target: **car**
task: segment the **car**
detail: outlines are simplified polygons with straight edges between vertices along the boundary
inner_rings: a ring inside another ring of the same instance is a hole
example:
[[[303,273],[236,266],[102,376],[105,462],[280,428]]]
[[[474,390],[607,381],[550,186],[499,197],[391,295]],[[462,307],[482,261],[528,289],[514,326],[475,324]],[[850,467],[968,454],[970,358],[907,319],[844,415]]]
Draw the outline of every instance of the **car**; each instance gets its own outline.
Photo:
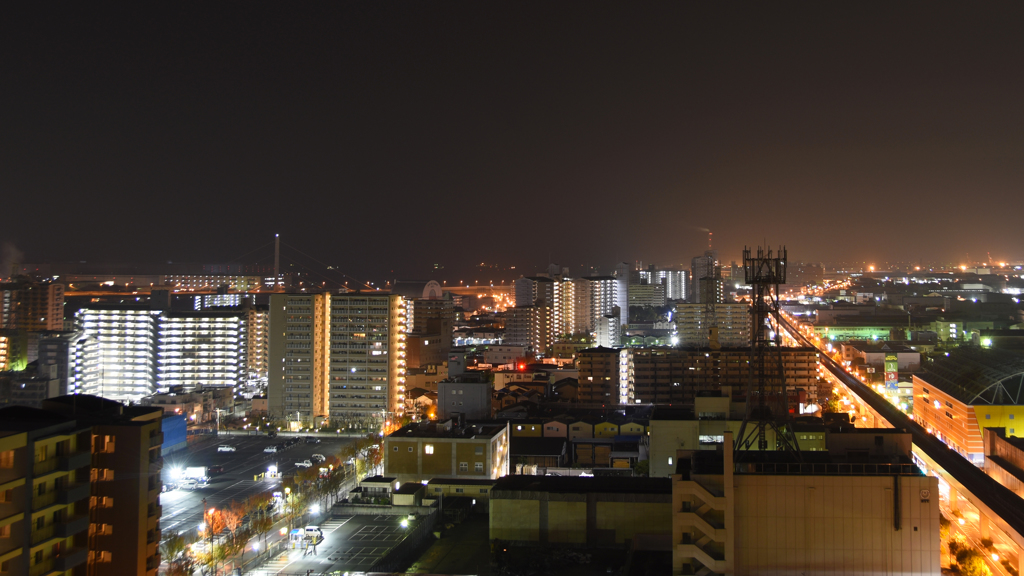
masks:
[[[193,478],[194,479],[189,479],[184,481],[181,486],[183,489],[194,490],[199,487],[199,481]]]
[[[305,439],[305,443],[310,444],[317,444],[321,442],[320,438],[311,436],[306,436]]]
[[[308,468],[312,466],[312,462],[311,461],[307,459],[308,460],[300,461],[295,463],[295,466],[298,467]]]
[[[211,475],[218,474],[224,474],[224,467],[221,465],[208,466],[207,473]]]
[[[227,445],[220,445],[217,449],[218,452],[233,452],[237,451],[235,446]]]
[[[266,435],[270,438],[276,438],[277,436],[277,432],[275,431],[269,431]]]
[[[279,450],[278,449],[276,445],[271,445],[273,446],[268,446],[264,448],[264,452],[267,453],[275,453]]]
[[[324,462],[326,459],[325,455],[319,454],[314,454],[311,456],[311,460],[316,461],[314,462],[320,463]]]

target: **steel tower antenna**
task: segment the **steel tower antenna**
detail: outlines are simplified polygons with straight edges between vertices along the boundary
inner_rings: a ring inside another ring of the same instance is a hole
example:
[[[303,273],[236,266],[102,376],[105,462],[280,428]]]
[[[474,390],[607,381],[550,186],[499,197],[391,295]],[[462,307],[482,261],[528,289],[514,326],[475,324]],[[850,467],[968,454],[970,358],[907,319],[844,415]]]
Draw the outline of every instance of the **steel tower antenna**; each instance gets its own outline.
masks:
[[[749,376],[746,397],[746,413],[735,442],[736,460],[753,457],[757,452],[778,450],[792,452],[800,461],[800,450],[789,413],[788,398],[782,359],[779,313],[779,285],[786,282],[787,251],[782,246],[777,253],[758,247],[756,256],[752,256],[750,248],[744,248],[743,261],[746,284],[752,287],[751,316],[751,345],[749,359]]]

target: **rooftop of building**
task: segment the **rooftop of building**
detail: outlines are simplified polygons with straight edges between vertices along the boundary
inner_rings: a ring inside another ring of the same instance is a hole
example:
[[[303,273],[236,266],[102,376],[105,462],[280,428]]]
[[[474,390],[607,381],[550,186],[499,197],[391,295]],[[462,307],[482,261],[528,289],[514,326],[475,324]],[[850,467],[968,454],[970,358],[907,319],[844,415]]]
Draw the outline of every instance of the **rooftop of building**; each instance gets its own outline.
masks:
[[[895,341],[872,341],[859,340],[843,342],[843,345],[865,352],[916,352],[903,342]]]
[[[421,491],[424,487],[423,483],[417,482],[407,482],[400,485],[399,489],[394,491],[396,494],[411,495]]]
[[[73,419],[51,411],[21,406],[10,406],[0,410],[0,430],[21,432],[47,428],[58,424],[75,421]]]
[[[626,477],[580,477],[511,475],[498,479],[492,491],[492,496],[498,491],[515,491],[561,493],[615,493],[638,494],[672,494],[672,479],[664,478]]]
[[[138,406],[127,406],[119,402],[87,394],[61,396],[44,400],[43,408],[83,421],[87,421],[91,423],[110,422],[127,422],[140,420],[157,419],[163,415],[163,409],[158,407]]]
[[[796,454],[786,451],[735,451],[734,456],[734,473],[739,474],[832,476],[914,475],[919,476],[923,474],[908,458],[900,456],[874,456],[860,457],[852,461],[833,455],[826,451],[802,451],[798,458]],[[701,474],[716,475],[724,473],[724,455],[717,451],[695,451],[691,459],[681,458],[677,465],[676,473],[688,479],[690,474]]]
[[[496,480],[486,479],[456,478],[434,478],[428,481],[428,485],[470,485],[489,486],[495,484]]]
[[[978,348],[970,346],[961,346],[949,352],[947,357],[941,356],[923,365],[924,372],[917,375],[922,381],[937,388],[967,405],[1024,405],[1024,355],[1003,350]]]
[[[440,421],[442,422],[424,421],[409,424],[391,434],[386,438],[393,439],[414,438],[492,438],[506,428],[507,422],[472,422],[461,426],[453,420]]]

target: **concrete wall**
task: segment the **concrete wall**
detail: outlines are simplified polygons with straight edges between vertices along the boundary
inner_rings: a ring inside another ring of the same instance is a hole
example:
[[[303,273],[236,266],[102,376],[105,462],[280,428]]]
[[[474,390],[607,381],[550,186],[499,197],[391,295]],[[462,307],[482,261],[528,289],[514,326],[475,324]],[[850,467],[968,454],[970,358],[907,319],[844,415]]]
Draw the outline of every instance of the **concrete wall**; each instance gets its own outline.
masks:
[[[542,544],[564,543],[582,545],[622,545],[640,535],[670,535],[672,531],[672,516],[671,495],[579,493],[575,494],[536,492],[523,493],[518,497],[511,498],[501,494],[492,494],[490,510],[490,538]]]
[[[798,476],[736,475],[735,482],[735,574],[761,574],[769,572],[793,574],[938,574],[940,569],[939,508],[937,479],[933,477],[899,476],[900,528],[896,530],[894,518],[894,477],[888,476]]]

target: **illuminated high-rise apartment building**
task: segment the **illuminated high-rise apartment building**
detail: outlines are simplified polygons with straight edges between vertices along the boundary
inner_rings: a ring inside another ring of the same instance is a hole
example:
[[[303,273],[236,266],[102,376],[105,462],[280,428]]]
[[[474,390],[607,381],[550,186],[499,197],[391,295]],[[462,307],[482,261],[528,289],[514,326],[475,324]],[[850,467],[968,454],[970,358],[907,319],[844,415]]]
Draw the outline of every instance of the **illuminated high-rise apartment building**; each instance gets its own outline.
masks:
[[[175,385],[187,388],[210,387],[234,387],[248,378],[250,310],[245,308],[233,310],[178,312],[154,309],[150,305],[92,304],[76,313],[76,324],[80,331],[55,353],[67,354],[66,382],[68,394],[88,394],[119,401],[135,401]]]
[[[232,387],[244,380],[246,368],[247,330],[247,315],[242,311],[199,312],[164,312],[157,317],[158,336],[156,340],[157,352],[156,387],[161,390],[176,386],[188,388],[204,387]]]
[[[247,357],[247,378],[252,379],[265,379],[268,375],[269,341],[269,308],[265,306],[251,306],[247,312],[247,320],[248,324],[247,331],[248,344]]]
[[[613,309],[617,304],[617,289],[618,283],[615,277],[609,276],[598,276],[577,278],[573,281],[574,287],[574,307],[573,311],[575,328],[575,332],[591,333],[596,331],[599,320],[604,316],[612,313]]]
[[[29,281],[0,284],[0,330],[51,331],[63,330],[64,285],[59,283],[41,283]]]
[[[79,310],[76,320],[86,336],[84,347],[77,355],[82,364],[70,370],[76,373],[74,391],[114,400],[125,401],[137,400],[156,392],[156,325],[159,311],[152,310],[149,306],[97,305]]]
[[[397,294],[357,293],[342,294],[276,294],[271,296],[270,318],[268,398],[271,415],[296,418],[302,421],[328,418],[340,426],[352,421],[379,418],[385,419],[403,412],[406,374],[405,345],[407,322],[405,300]]]

